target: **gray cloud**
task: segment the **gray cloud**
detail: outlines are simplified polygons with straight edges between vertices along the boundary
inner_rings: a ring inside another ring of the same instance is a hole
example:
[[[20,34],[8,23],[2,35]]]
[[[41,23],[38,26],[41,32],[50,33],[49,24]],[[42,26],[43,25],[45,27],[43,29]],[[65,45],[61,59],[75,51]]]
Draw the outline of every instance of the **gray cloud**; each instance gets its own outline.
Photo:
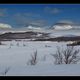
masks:
[[[74,24],[74,22],[70,20],[61,20],[57,22],[62,23]]]
[[[18,13],[13,16],[13,17],[17,24],[22,24],[22,25],[30,22],[31,20],[31,18],[25,16],[22,14]]]
[[[30,13],[24,13],[22,14],[27,17],[31,17],[38,18],[42,16],[40,14]]]
[[[30,25],[31,24],[32,25],[39,26],[43,26],[47,23],[46,20],[41,19],[37,17],[37,18],[32,17],[33,15],[34,14],[30,14],[26,13],[28,14],[24,13],[26,14],[25,16],[23,12],[23,14],[19,13],[18,13],[13,16],[14,20],[16,23],[16,24],[21,26]],[[29,16],[30,16],[30,17],[29,18]]]
[[[38,26],[45,26],[46,22],[46,20],[43,20],[39,19],[37,20],[33,20],[30,24]]]
[[[0,17],[4,17],[6,14],[7,9],[5,8],[0,8]]]
[[[23,13],[23,15],[31,17],[32,16],[34,15],[31,13]]]
[[[61,12],[62,11],[58,8],[46,7],[45,6],[44,11],[51,14],[56,14]]]

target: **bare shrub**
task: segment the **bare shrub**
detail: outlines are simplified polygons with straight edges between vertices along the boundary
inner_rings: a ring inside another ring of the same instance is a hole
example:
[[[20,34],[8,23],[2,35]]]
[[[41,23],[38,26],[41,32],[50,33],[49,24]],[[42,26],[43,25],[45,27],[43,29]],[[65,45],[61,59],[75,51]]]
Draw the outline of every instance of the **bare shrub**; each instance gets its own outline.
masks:
[[[57,51],[56,54],[50,54],[54,57],[55,61],[54,63],[57,64],[75,64],[80,60],[80,56],[78,56],[79,50],[78,48],[77,50],[72,46],[67,46],[67,48],[65,49],[62,48],[62,49],[59,47],[57,47]]]
[[[2,75],[6,75],[10,69],[10,67],[6,67],[8,68],[4,68],[6,69],[2,72],[1,73]]]
[[[0,46],[2,44],[0,40]]]
[[[15,44],[19,47],[19,43]]]
[[[14,44],[10,43],[9,49],[13,46],[13,45]]]
[[[44,46],[46,47],[50,47],[52,46],[46,45]]]
[[[24,47],[27,45],[23,44]]]
[[[30,65],[36,65],[38,61],[37,58],[37,49],[32,56],[31,54],[31,59],[29,60],[27,64]]]
[[[2,42],[0,40],[0,45],[2,45]]]

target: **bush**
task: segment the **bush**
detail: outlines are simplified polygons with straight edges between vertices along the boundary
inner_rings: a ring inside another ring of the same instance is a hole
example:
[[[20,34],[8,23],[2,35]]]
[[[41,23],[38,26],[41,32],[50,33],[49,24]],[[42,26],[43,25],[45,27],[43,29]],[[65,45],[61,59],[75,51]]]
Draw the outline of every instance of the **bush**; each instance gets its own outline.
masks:
[[[2,45],[2,44],[0,40],[0,45]]]
[[[46,45],[44,46],[46,47],[50,47],[52,46]]]
[[[78,56],[79,50],[78,48],[77,50],[72,46],[67,46],[67,48],[65,49],[62,48],[62,49],[59,47],[57,47],[57,51],[56,54],[50,54],[54,57],[55,61],[54,63],[57,64],[75,64],[80,60],[80,56]]]
[[[26,46],[24,43],[23,46]]]
[[[28,62],[28,64],[32,65],[36,65],[38,60],[37,59],[37,49],[32,56],[31,54],[31,58]]]
[[[0,74],[5,75],[7,74],[10,69],[10,67],[6,67],[8,68],[4,68],[6,69],[1,73]]]

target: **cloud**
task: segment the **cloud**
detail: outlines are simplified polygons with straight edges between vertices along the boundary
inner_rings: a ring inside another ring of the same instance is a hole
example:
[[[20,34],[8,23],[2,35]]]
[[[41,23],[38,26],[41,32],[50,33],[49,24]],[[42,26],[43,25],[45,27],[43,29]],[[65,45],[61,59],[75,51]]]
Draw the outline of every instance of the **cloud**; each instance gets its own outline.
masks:
[[[29,13],[24,13],[22,14],[27,17],[31,17],[38,18],[42,16],[39,14],[31,13],[27,12]]]
[[[31,17],[32,16],[34,15],[31,13],[24,13],[23,15]]]
[[[31,17],[33,14],[27,14],[25,13],[26,15],[24,15],[24,13],[22,14],[21,13],[18,13],[13,16],[14,20],[16,22],[16,24],[21,26],[26,26],[26,25],[44,26],[46,24],[46,20],[44,20],[37,17],[35,19],[34,17]],[[29,17],[30,16],[30,17]]]
[[[4,17],[7,10],[6,8],[0,8],[0,17]]]
[[[37,20],[33,20],[30,24],[37,26],[45,26],[46,22],[46,20],[43,20],[39,19]]]
[[[45,6],[44,11],[51,14],[57,14],[61,12],[62,11],[58,8],[46,7]]]
[[[61,20],[57,22],[60,23],[65,23],[70,24],[74,24],[74,22],[70,20]]]
[[[22,15],[24,14],[16,13],[18,14],[15,14],[12,16],[15,23],[19,26],[23,26],[28,23],[31,22],[31,19],[26,17],[27,16]]]

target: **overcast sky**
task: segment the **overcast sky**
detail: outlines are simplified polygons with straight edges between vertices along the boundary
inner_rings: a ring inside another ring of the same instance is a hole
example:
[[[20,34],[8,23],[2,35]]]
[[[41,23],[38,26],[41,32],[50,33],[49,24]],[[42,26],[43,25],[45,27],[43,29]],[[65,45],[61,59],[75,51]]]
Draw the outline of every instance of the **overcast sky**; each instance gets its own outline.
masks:
[[[43,26],[47,27],[45,26],[51,26],[57,22],[63,21],[67,22],[80,23],[80,5],[78,4],[0,4],[0,23],[5,23],[9,24],[13,27],[21,27],[26,26],[30,24],[40,26],[44,27]]]

